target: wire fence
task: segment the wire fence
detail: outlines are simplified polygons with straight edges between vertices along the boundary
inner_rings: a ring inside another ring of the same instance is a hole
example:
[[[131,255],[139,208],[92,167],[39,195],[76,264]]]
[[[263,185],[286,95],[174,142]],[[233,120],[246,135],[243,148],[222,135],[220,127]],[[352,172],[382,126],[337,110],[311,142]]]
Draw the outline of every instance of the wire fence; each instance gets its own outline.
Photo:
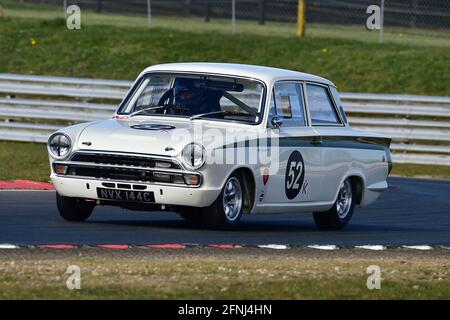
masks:
[[[235,6],[235,17],[239,20],[255,21],[256,23],[263,24],[267,22],[277,22],[296,23],[298,18],[298,0],[22,0],[22,2],[33,3],[43,3],[57,5],[68,4],[77,4],[84,10],[88,10],[100,13],[109,13],[146,14],[150,3],[152,16],[195,17],[210,21],[214,19],[230,19],[232,15],[233,2]],[[403,30],[409,33],[414,32],[430,34],[434,36],[450,36],[450,0],[306,0],[306,21],[311,24],[344,25],[352,25],[364,28],[368,17],[367,8],[371,5],[380,5],[383,1],[383,20],[384,28],[388,33],[390,28],[395,32]],[[205,24],[205,29],[209,28]]]

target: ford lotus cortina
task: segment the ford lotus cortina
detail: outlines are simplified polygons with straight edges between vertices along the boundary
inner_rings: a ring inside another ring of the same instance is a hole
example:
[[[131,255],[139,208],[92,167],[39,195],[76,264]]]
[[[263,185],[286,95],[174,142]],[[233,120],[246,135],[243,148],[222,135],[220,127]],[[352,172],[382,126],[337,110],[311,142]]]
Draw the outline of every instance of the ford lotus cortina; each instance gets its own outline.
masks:
[[[312,212],[317,226],[322,229],[341,229],[350,221],[356,205],[365,206],[375,201],[388,186],[387,177],[391,169],[390,138],[374,133],[354,130],[349,125],[335,85],[327,79],[304,73],[267,67],[232,64],[204,63],[181,63],[151,66],[141,73],[111,119],[73,125],[60,130],[49,137],[48,144],[52,180],[57,192],[57,207],[62,218],[72,221],[84,221],[90,216],[96,205],[111,205],[133,210],[155,211],[164,210],[174,211],[190,222],[214,228],[229,228],[237,225],[243,214]]]

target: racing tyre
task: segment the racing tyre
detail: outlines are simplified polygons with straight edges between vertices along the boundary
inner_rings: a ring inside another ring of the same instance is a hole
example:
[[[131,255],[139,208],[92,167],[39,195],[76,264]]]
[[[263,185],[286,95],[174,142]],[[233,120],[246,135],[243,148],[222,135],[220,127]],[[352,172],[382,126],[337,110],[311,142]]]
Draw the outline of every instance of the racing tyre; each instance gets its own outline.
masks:
[[[77,198],[65,197],[61,196],[56,192],[56,197],[58,210],[61,217],[68,221],[75,221],[79,222],[84,221],[89,218],[95,206],[95,202],[87,202],[82,199]]]
[[[330,230],[338,230],[344,228],[351,218],[352,217],[355,205],[355,194],[354,187],[350,179],[346,179],[340,186],[336,202],[330,210],[323,212],[317,212],[313,213],[314,220],[319,229]]]
[[[221,192],[218,197],[211,206],[203,209],[202,221],[206,227],[217,229],[230,229],[238,224],[241,218],[244,204],[244,192],[243,187],[244,185],[241,178],[238,174],[234,173],[227,180]]]

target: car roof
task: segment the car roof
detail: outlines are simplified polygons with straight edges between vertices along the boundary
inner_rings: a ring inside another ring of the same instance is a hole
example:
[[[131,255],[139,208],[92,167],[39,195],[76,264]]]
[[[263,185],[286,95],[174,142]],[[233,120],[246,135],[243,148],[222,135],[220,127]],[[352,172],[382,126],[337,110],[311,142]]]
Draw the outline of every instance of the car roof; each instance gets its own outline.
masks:
[[[142,73],[159,71],[170,72],[184,72],[207,73],[234,76],[239,76],[258,79],[270,84],[279,80],[302,80],[322,83],[334,86],[334,84],[329,80],[321,77],[306,73],[277,68],[243,64],[221,63],[175,63],[154,65],[147,68]]]

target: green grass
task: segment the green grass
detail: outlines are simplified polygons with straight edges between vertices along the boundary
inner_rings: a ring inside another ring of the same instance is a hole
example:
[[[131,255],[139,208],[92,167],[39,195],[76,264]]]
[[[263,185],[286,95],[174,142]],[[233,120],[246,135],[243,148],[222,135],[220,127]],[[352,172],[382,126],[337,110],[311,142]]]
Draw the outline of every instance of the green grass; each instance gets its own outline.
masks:
[[[449,33],[442,30],[434,30],[414,28],[403,28],[386,26],[384,32],[384,43],[392,43],[426,47],[433,46],[450,47]],[[230,34],[232,31],[230,19],[213,19],[207,23],[201,18],[188,18],[176,16],[153,16],[151,26],[160,28],[201,33],[205,32]],[[342,25],[307,23],[307,37],[316,38],[350,39],[365,42],[379,43],[379,32],[370,32],[366,30],[364,25]],[[9,17],[46,20],[64,17],[62,7],[35,3],[20,3],[10,0],[3,0],[5,15]],[[148,28],[148,21],[144,11],[142,14],[114,14],[106,13],[98,14],[82,8],[82,25],[113,25],[121,27],[131,27]],[[296,37],[296,23],[268,22],[264,25],[258,25],[255,21],[237,20],[236,34],[244,34],[285,37]]]
[[[391,175],[395,176],[418,177],[428,177],[437,178],[450,179],[450,166],[429,165],[409,164],[395,164],[391,173]]]
[[[0,181],[23,179],[28,179],[40,181],[49,181],[49,168],[46,144],[15,142],[0,141],[0,172]],[[391,175],[400,176],[450,179],[450,166],[414,165],[416,164],[395,164]]]
[[[292,28],[280,23],[261,26],[248,22],[243,22],[238,35],[229,34],[227,22],[219,21],[206,25],[199,19],[167,18],[155,19],[155,28],[149,30],[145,24],[145,17],[138,17],[88,13],[82,13],[82,30],[68,31],[63,18],[54,18],[62,15],[59,10],[5,9],[6,16],[0,19],[0,72],[121,79],[133,79],[147,66],[163,62],[206,61],[246,63],[288,68],[321,75],[334,81],[342,91],[423,94],[432,95],[450,95],[450,74],[449,69],[450,47],[442,45],[430,46],[418,45],[425,43],[428,37],[421,38],[416,45],[412,42],[389,42],[382,45],[372,41],[365,41],[372,36],[370,32],[334,27],[312,26],[308,37],[301,39],[294,37]],[[349,34],[361,34],[354,37],[345,37]],[[31,39],[36,41],[36,45],[31,45]]]
[[[50,173],[46,144],[12,142],[0,141],[0,180],[4,181],[21,179],[41,181],[48,181]]]
[[[191,257],[182,255],[178,257],[152,258],[148,254],[141,258],[88,258],[69,256],[57,258],[21,258],[19,264],[17,260],[6,257],[0,261],[0,299],[184,299],[450,299],[448,258],[443,257],[430,259],[411,257],[407,260],[399,258],[335,258],[281,257],[260,254],[243,256],[235,254],[231,260],[220,256],[212,257]],[[78,265],[81,269],[81,290],[68,290],[65,285],[68,275],[64,273],[69,265]],[[378,265],[381,269],[382,280],[380,290],[368,290],[366,284],[368,275],[365,271],[369,265]]]

